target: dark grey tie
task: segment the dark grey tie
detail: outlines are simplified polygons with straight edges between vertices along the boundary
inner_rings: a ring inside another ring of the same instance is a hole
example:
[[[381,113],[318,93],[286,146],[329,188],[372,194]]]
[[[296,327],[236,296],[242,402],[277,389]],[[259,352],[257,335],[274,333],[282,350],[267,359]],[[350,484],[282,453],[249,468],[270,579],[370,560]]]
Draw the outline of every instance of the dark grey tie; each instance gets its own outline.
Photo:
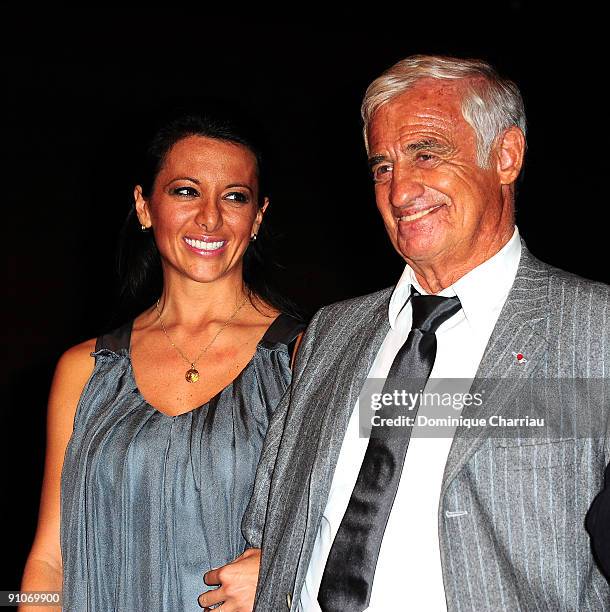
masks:
[[[329,554],[318,594],[318,601],[323,612],[360,612],[368,607],[380,547],[397,490],[410,438],[411,427],[401,427],[398,436],[395,428],[390,436],[387,429],[372,432],[353,492]],[[437,342],[435,332],[441,324],[460,310],[461,306],[457,297],[448,298],[431,295],[421,295],[412,290],[413,325],[407,339],[396,355],[383,388],[384,394],[398,388],[417,393],[429,378],[435,359]],[[388,416],[387,411],[381,410],[380,417]],[[410,390],[409,385],[418,387]]]

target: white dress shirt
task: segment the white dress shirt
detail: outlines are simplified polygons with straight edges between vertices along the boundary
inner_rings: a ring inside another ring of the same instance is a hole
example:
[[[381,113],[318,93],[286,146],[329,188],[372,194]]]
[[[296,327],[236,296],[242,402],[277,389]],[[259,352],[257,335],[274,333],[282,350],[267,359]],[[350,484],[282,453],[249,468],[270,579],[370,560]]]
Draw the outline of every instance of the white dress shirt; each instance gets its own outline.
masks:
[[[415,424],[398,489],[380,549],[368,612],[387,612],[391,610],[446,611],[438,534],[438,513],[441,482],[453,437],[418,437]],[[515,278],[521,253],[521,243],[516,226],[512,237],[500,251],[438,294],[446,297],[458,295],[462,309],[437,329],[437,354],[426,391],[435,379],[463,379],[464,391],[468,391],[496,322]],[[320,525],[297,609],[301,612],[320,612],[317,595],[329,552],[351,496],[369,440],[359,435],[359,405],[356,401],[340,452],[327,503]],[[412,311],[409,299],[412,284],[422,295],[426,293],[419,285],[412,269],[407,265],[391,297],[388,314],[391,327],[380,348],[368,374],[368,378],[385,378],[400,347],[404,344],[412,326]]]

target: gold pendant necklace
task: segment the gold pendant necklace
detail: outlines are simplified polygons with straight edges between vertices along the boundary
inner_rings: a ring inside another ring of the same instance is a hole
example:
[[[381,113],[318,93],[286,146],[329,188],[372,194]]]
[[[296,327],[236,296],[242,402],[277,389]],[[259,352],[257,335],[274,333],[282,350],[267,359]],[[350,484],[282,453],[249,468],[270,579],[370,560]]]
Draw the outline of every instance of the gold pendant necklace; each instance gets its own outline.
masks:
[[[195,367],[195,363],[192,363],[190,369],[186,372],[185,377],[187,381],[187,382],[192,383],[198,382],[199,378],[200,377],[199,372]]]
[[[247,295],[236,309],[231,316],[222,326],[207,345],[202,350],[196,358],[197,359],[191,361],[172,340],[167,331],[163,322],[159,307],[160,297],[156,302],[155,307],[158,317],[159,322],[164,333],[171,345],[180,355],[186,362],[190,364],[190,368],[186,371],[185,376],[186,381],[190,383],[196,383],[200,378],[200,374],[196,367],[196,363],[200,360],[220,334],[235,317],[247,301],[248,297]]]

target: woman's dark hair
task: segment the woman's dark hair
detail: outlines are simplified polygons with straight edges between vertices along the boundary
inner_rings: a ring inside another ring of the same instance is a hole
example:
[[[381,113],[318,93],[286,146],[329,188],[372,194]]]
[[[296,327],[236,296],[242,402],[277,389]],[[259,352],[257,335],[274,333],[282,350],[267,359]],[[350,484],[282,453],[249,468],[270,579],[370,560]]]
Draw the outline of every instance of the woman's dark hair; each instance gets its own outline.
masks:
[[[156,178],[170,149],[178,142],[187,137],[196,135],[236,144],[246,148],[255,156],[258,178],[259,208],[270,194],[267,160],[263,155],[263,140],[250,122],[246,122],[243,113],[237,114],[208,101],[204,104],[174,105],[169,112],[165,111],[155,123],[153,134],[148,140],[132,180],[133,185],[141,185],[145,196],[150,196]],[[119,318],[132,316],[151,305],[161,293],[163,280],[160,256],[151,231],[142,232],[133,204],[121,230],[118,253],[119,289]],[[255,241],[250,242],[243,259],[243,279],[254,306],[253,295],[281,311],[298,316],[298,311],[292,302],[281,295],[269,280],[276,265],[269,254],[270,232],[265,220],[260,227]]]

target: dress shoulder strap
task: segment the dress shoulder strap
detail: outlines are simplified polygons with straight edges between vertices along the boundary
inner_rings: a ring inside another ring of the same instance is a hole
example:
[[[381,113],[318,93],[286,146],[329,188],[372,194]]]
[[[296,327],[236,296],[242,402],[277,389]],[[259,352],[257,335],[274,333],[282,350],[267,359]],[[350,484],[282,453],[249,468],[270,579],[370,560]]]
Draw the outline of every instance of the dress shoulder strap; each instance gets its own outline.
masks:
[[[131,320],[122,325],[101,335],[97,339],[95,349],[96,352],[102,349],[107,349],[116,352],[122,349],[128,351],[130,346],[130,342],[133,320]]]
[[[271,344],[285,344],[291,349],[294,342],[300,333],[305,330],[308,322],[285,313],[281,313],[270,326],[263,337],[262,341]]]

